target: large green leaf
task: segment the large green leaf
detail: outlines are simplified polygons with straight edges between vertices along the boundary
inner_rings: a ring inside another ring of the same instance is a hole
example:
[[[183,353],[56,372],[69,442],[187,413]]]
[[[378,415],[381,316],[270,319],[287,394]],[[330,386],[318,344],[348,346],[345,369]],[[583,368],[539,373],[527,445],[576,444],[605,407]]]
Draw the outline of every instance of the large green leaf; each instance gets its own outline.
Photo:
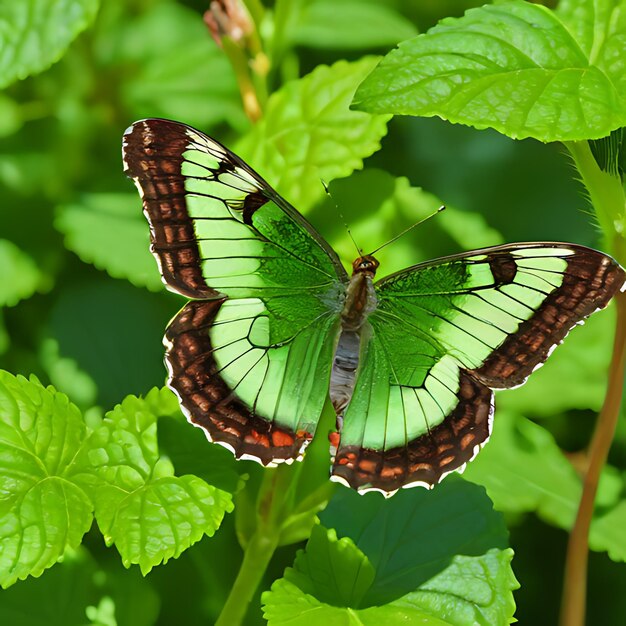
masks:
[[[460,19],[445,19],[427,33],[405,42],[388,54],[357,91],[354,102],[355,108],[369,112],[435,116],[480,128],[491,127],[513,138],[533,137],[542,141],[577,140],[603,137],[618,127],[626,125],[626,65],[623,50],[626,33],[626,5],[623,0],[567,1],[560,11],[554,12],[543,6],[513,0],[470,10]]]
[[[154,389],[142,400],[131,395],[106,415],[102,426],[91,434],[76,464],[76,472],[94,498],[96,519],[108,545],[115,544],[121,554],[124,565],[139,564],[144,575],[154,566],[178,555],[205,535],[212,536],[220,525],[224,515],[233,509],[231,494],[213,486],[193,475],[175,476],[171,462],[159,456],[156,433],[158,415],[178,412],[177,402],[171,391]]]
[[[66,247],[76,253],[84,261],[93,264],[115,278],[125,278],[137,286],[144,286],[156,292],[163,288],[157,266],[150,252],[149,228],[139,206],[135,194],[96,193],[83,195],[81,202],[61,206],[57,208],[55,227],[64,234]]]
[[[52,3],[48,0],[1,0],[0,5],[0,48],[3,52],[0,56],[0,87],[4,87],[13,82],[44,70],[60,58],[77,35],[90,25],[96,14],[99,4],[98,0],[56,0]]]
[[[0,586],[6,587],[28,576],[37,576],[60,559],[67,548],[76,548],[92,522],[92,503],[87,495],[71,476],[72,462],[85,436],[85,429],[81,414],[65,395],[50,388],[44,388],[34,377],[29,380],[0,370],[0,495]]]
[[[340,61],[329,67],[320,65],[308,75],[296,81],[289,82],[271,96],[267,104],[264,117],[246,137],[236,151],[243,157],[300,211],[305,211],[325,194],[321,181],[347,176],[353,171],[362,167],[363,159],[377,150],[386,131],[387,115],[372,115],[350,110],[349,105],[357,86],[374,66],[376,58],[365,58],[352,63]]]
[[[448,479],[433,491],[413,490],[401,492],[388,501],[375,494],[360,495],[342,488],[320,516],[323,525],[335,529],[315,528],[304,552],[300,552],[294,563],[263,597],[265,615],[272,626],[286,624],[303,625],[320,623],[320,619],[332,624],[389,624],[422,623],[432,626],[477,624],[486,625],[510,623],[514,608],[512,593],[517,584],[510,568],[512,552],[506,548],[507,534],[501,517],[494,512],[483,491],[474,488],[458,477]]]

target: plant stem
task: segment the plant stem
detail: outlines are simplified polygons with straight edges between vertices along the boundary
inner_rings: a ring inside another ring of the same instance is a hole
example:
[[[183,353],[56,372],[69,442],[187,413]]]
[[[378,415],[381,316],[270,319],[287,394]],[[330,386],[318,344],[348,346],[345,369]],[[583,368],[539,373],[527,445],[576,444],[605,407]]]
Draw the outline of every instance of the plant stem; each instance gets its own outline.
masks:
[[[294,478],[298,472],[299,464],[290,466],[283,464],[273,470],[267,470],[259,492],[259,501],[257,505],[257,526],[246,546],[241,566],[230,593],[215,626],[238,626],[243,623],[250,603],[260,583],[278,544],[286,506],[293,494]]]
[[[616,332],[607,388],[604,403],[599,415],[589,451],[589,463],[584,479],[582,495],[576,519],[569,537],[566,559],[560,621],[560,626],[584,626],[585,618],[588,551],[588,535],[594,508],[594,503],[601,472],[606,460],[614,435],[618,420],[622,396],[626,356],[626,293],[621,293],[616,297],[617,309]]]
[[[277,546],[278,534],[264,532],[261,528],[257,528],[246,547],[242,564],[227,600],[217,621],[215,626],[236,626],[242,624],[253,596],[264,574]]]

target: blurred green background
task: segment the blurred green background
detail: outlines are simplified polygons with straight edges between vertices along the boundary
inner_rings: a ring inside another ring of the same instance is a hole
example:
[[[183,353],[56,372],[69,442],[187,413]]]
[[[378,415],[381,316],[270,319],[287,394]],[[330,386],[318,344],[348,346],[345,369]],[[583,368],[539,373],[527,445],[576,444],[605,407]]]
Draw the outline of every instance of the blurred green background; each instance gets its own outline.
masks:
[[[198,127],[232,146],[249,130],[232,68],[201,19],[208,3],[147,0],[106,0],[93,23],[73,41],[60,60],[41,73],[9,85],[0,93],[0,367],[16,374],[33,374],[64,392],[89,416],[101,415],[129,394],[142,394],[165,383],[161,337],[167,323],[184,302],[161,288],[155,264],[148,253],[148,229],[137,193],[123,173],[120,152],[122,132],[134,121],[145,116],[172,118]],[[469,219],[473,229],[455,235],[454,225],[441,226],[439,216],[380,253],[381,273],[470,247],[517,241],[558,240],[600,246],[585,198],[562,147],[527,140],[516,142],[491,131],[478,131],[433,119],[392,119],[381,150],[366,160],[366,172],[331,185],[332,200],[326,199],[308,212],[309,220],[352,261],[343,221],[344,217],[362,247],[375,247],[416,220],[410,206],[380,211],[394,177],[404,177]],[[232,516],[228,516],[220,532],[142,579],[136,567],[126,573],[116,552],[105,548],[100,534],[94,530],[87,538],[88,552],[75,558],[90,561],[94,579],[86,580],[70,559],[42,576],[0,592],[0,615],[30,598],[33,612],[54,624],[60,607],[71,607],[75,586],[85,585],[86,596],[104,588],[118,599],[127,597],[126,623],[151,624],[203,624],[218,611],[237,571],[238,562],[224,557],[237,551]],[[566,533],[530,515],[510,515],[511,544],[517,553],[513,565],[522,589],[515,592],[521,624],[555,624],[558,611]],[[603,553],[592,553],[590,567],[590,603],[596,624],[620,624],[626,611],[626,569]],[[317,46],[294,42],[270,80],[270,89],[277,89],[284,80],[306,74],[319,64],[386,52],[391,45],[347,46],[328,40]],[[480,2],[387,0],[387,4],[422,32],[443,16],[458,15]],[[558,412],[542,421],[565,450],[576,451],[585,445],[592,429],[592,411]],[[266,577],[270,582],[292,563],[295,547],[280,549]],[[610,458],[618,465],[626,461],[626,434],[622,432]],[[263,163],[251,163],[263,175]]]

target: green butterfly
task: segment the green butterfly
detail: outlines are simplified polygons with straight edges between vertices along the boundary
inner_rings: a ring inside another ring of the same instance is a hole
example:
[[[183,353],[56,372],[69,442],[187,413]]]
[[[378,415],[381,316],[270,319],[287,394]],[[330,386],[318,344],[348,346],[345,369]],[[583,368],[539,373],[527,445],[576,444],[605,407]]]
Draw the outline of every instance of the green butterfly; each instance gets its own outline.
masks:
[[[371,254],[355,259],[350,278],[336,254],[313,227],[251,168],[221,144],[185,124],[151,118],[133,124],[125,134],[123,148],[125,170],[138,186],[151,230],[152,248],[167,288],[191,299],[169,324],[164,340],[170,384],[190,422],[204,429],[209,439],[231,449],[237,458],[253,459],[267,466],[300,458],[315,432],[328,393],[337,413],[337,432],[330,437],[333,450],[332,478],[362,492],[374,489],[387,494],[411,485],[433,486],[448,473],[461,470],[489,439],[494,407],[492,390],[519,386],[542,363],[573,326],[607,304],[614,294],[626,288],[626,273],[612,258],[588,248],[566,243],[525,243],[486,248],[423,263],[373,282],[379,264]]]

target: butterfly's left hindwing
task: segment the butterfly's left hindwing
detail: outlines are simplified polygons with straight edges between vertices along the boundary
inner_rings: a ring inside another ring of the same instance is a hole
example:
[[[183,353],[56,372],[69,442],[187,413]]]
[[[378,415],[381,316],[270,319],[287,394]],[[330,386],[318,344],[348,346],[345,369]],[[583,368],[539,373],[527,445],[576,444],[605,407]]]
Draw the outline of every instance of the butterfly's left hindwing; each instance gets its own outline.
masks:
[[[151,233],[151,247],[168,288],[197,301],[188,303],[169,325],[165,339],[170,386],[176,391],[191,422],[204,428],[210,438],[231,448],[238,457],[252,457],[266,464],[297,458],[314,433],[327,392],[346,275],[335,253],[302,216],[249,167],[225,147],[188,126],[167,120],[149,119],[134,123],[125,134],[123,146],[124,166],[139,188]]]
[[[365,347],[351,402],[346,410],[340,443],[332,473],[339,480],[361,490],[373,488],[387,492],[415,483],[431,486],[472,459],[489,437],[493,410],[492,389],[510,388],[522,384],[536,367],[540,366],[573,326],[607,305],[612,296],[625,286],[626,273],[614,260],[596,251],[577,245],[536,243],[501,246],[441,259],[410,268],[377,282],[378,308],[369,318],[371,336]]]

